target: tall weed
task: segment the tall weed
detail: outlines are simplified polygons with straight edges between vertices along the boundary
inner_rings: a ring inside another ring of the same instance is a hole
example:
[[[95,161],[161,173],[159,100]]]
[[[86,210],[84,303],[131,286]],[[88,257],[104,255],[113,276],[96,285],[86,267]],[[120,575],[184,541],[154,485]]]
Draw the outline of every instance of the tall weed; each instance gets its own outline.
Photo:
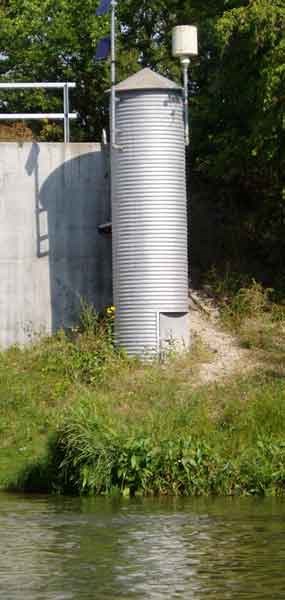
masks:
[[[58,465],[55,486],[62,491],[72,491],[77,493],[139,495],[277,494],[283,493],[285,482],[285,444],[283,435],[285,424],[285,382],[273,383],[264,379],[262,388],[259,381],[236,381],[234,387],[222,386],[209,389],[207,404],[203,391],[188,392],[188,405],[180,401],[181,389],[172,397],[173,411],[167,409],[160,415],[161,423],[157,426],[158,410],[156,406],[144,405],[145,418],[132,420],[127,413],[122,419],[113,402],[113,418],[109,411],[104,409],[96,395],[81,400],[66,413],[58,431],[54,457]],[[217,411],[217,400],[220,406]]]
[[[233,295],[231,299],[222,306],[222,317],[224,321],[230,324],[237,329],[241,326],[242,322],[246,319],[263,317],[265,313],[270,312],[270,295],[272,294],[273,290],[269,288],[264,288],[259,284],[254,279],[249,287],[242,287]]]
[[[221,318],[224,325],[238,334],[244,347],[254,349],[261,350],[268,353],[275,354],[276,361],[280,361],[281,366],[285,359],[285,307],[282,305],[278,305],[272,301],[274,290],[270,288],[263,288],[261,284],[253,280],[248,287],[243,287],[221,306]],[[274,355],[270,358],[274,361]]]
[[[18,488],[72,493],[137,495],[142,494],[260,494],[283,493],[285,478],[284,432],[285,428],[285,385],[282,376],[255,376],[249,379],[232,379],[228,384],[211,386],[195,387],[195,369],[204,358],[204,351],[198,348],[181,357],[172,356],[164,364],[154,363],[145,364],[128,358],[114,349],[112,341],[113,309],[100,316],[87,307],[78,327],[56,335],[24,350],[14,348],[0,355],[0,426],[1,442],[0,465],[0,484]],[[283,321],[282,312],[273,313],[269,295],[254,282],[250,288],[240,292],[235,308],[240,335],[246,322],[263,322],[267,319],[274,331],[272,338],[280,343]]]

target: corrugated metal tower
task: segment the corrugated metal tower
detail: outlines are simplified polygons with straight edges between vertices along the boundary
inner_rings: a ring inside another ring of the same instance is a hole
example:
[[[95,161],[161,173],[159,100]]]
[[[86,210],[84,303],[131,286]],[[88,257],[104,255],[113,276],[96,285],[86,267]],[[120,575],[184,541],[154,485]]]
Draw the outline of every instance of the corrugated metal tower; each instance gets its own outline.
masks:
[[[116,307],[115,338],[117,344],[125,349],[130,355],[155,356],[170,344],[189,346],[188,303],[187,218],[186,213],[185,155],[183,104],[182,89],[171,81],[147,69],[143,70],[116,86],[116,108],[117,146],[112,152],[112,206],[114,303]]]

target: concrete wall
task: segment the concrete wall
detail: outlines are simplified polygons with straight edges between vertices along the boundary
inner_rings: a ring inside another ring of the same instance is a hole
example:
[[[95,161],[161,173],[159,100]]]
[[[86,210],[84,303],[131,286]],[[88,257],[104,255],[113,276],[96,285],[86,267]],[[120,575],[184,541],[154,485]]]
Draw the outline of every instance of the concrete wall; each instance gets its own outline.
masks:
[[[111,288],[111,240],[97,232],[97,225],[109,219],[108,163],[100,144],[33,143],[0,143],[0,347],[6,347],[15,343],[26,343],[34,334],[53,332],[62,326],[69,326],[77,320],[81,298],[101,309],[112,301]]]

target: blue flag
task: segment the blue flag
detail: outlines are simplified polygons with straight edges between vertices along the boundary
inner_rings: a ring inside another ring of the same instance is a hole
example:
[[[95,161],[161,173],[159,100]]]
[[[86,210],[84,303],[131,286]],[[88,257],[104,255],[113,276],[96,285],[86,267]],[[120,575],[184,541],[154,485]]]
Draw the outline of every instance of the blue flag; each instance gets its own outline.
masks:
[[[100,0],[100,3],[96,11],[96,15],[99,16],[101,16],[107,13],[109,10],[111,2],[111,0]]]
[[[99,42],[96,49],[95,60],[103,60],[107,58],[110,52],[111,44],[110,36],[102,38]]]

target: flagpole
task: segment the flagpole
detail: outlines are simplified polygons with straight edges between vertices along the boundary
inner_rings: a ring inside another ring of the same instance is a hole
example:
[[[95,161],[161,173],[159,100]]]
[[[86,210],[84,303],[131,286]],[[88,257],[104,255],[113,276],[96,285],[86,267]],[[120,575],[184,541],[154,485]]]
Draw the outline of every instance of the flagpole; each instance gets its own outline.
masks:
[[[116,97],[115,93],[116,75],[116,7],[117,3],[116,0],[112,0],[111,3],[111,99],[110,132],[110,136],[111,148],[114,148],[116,144]]]

